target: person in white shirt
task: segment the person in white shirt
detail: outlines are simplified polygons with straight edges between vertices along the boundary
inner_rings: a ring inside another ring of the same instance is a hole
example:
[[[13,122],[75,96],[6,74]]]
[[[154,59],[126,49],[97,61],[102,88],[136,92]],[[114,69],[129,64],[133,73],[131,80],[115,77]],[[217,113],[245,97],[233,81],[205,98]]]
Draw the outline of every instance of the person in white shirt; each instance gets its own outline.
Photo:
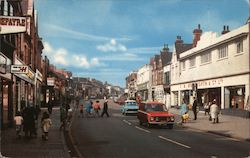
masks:
[[[216,103],[216,99],[214,99],[211,106],[210,107],[210,112],[213,123],[218,123],[218,119],[219,109],[218,105]]]
[[[17,110],[16,116],[14,118],[15,123],[16,127],[16,133],[19,139],[20,137],[21,139],[21,134],[23,119],[23,117],[22,117],[20,112],[18,111]]]

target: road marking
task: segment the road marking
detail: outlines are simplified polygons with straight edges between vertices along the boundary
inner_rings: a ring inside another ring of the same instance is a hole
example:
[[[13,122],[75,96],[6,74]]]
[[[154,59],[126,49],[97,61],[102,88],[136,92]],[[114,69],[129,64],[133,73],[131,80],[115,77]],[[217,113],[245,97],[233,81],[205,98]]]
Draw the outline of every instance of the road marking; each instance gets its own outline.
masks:
[[[128,124],[128,125],[132,125],[129,121],[125,120],[122,121]]]
[[[134,127],[137,128],[139,130],[143,131],[147,133],[152,133],[149,131],[144,129],[137,126]]]
[[[191,147],[183,144],[170,139],[166,138],[162,136],[158,136],[159,138],[170,142],[178,145],[186,148],[191,148]]]

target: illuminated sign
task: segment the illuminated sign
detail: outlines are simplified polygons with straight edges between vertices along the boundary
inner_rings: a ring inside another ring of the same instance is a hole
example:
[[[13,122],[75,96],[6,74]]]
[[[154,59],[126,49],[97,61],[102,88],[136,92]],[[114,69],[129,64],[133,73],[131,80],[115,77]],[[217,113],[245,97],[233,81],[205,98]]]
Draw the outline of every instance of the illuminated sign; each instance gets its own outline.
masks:
[[[16,73],[23,74],[28,74],[29,72],[29,67],[28,66],[20,65],[11,65],[11,73],[13,73],[18,74]]]

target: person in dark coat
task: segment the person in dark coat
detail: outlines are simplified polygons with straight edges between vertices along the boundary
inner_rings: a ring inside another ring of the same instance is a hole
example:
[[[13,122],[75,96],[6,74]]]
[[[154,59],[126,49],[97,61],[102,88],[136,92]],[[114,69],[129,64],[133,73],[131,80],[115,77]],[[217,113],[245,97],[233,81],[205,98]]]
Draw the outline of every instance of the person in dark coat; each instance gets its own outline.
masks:
[[[102,118],[105,113],[107,117],[109,117],[108,110],[108,102],[109,101],[105,100],[102,113],[101,116]]]
[[[49,100],[48,103],[48,110],[49,114],[52,114],[53,105],[53,101],[51,100]]]
[[[30,104],[28,104],[28,106],[24,109],[23,114],[24,123],[23,124],[23,129],[25,133],[25,137],[32,137],[33,134],[37,135],[36,134],[35,121],[36,117],[36,113],[35,108],[30,106]]]
[[[197,101],[195,97],[194,98],[194,102],[193,103],[192,110],[194,114],[194,120],[198,119],[197,118]]]

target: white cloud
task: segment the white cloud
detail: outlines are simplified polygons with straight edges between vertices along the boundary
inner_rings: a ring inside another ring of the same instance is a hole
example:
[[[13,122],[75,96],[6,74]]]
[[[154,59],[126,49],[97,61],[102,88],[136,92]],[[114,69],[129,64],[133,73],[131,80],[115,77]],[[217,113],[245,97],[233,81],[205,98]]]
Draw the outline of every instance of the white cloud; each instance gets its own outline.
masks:
[[[43,46],[44,44],[44,49],[43,50],[45,54],[49,54],[49,53],[53,52],[53,50],[49,43],[48,42],[44,42]]]
[[[77,39],[81,39],[89,41],[109,41],[113,39],[114,38],[109,37],[94,35],[81,32],[80,32],[73,30],[69,29],[59,26],[51,24],[47,24],[46,26],[46,30],[50,29],[49,30],[54,34],[59,32],[60,33],[55,35],[60,36],[64,36]],[[121,41],[127,41],[131,40],[131,39],[127,37],[124,37],[120,38],[115,38],[116,40]]]
[[[102,61],[133,61],[131,62],[136,61],[140,61],[147,60],[147,59],[140,57],[135,54],[130,53],[127,53],[123,54],[115,54],[102,57],[98,58]]]
[[[92,67],[96,67],[105,66],[105,64],[100,62],[98,58],[96,57],[92,58],[89,60],[84,54],[82,55],[78,55],[73,53],[69,53],[66,49],[63,48],[55,49],[47,42],[44,42],[45,46],[44,52],[45,50],[47,54],[50,61],[52,61],[49,63],[52,63],[56,65],[68,66],[85,68],[87,69]]]
[[[99,45],[96,47],[98,51],[99,50],[103,52],[118,52],[122,51],[123,52],[127,51],[127,50],[126,46],[122,45],[123,44],[118,43],[116,39],[111,39],[110,42],[103,45]]]
[[[249,6],[250,4],[250,0],[244,0],[246,1]]]
[[[67,66],[68,64],[68,62],[66,61],[68,53],[67,50],[66,50],[62,48],[61,48],[57,50],[53,56],[54,62],[57,64],[59,64]]]

